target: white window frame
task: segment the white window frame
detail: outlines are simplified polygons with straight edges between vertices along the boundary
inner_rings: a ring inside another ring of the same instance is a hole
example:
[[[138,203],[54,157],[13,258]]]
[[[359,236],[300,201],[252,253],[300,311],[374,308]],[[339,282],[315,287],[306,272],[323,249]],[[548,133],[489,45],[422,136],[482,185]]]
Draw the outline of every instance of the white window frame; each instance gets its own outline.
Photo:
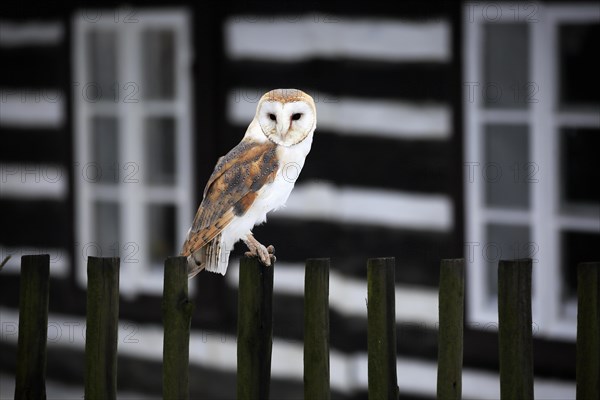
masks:
[[[561,266],[560,231],[566,228],[581,232],[598,232],[598,220],[585,215],[566,214],[560,210],[559,127],[600,127],[600,113],[592,111],[561,111],[558,106],[558,26],[562,23],[587,23],[600,21],[597,5],[588,4],[569,4],[545,5],[537,3],[493,3],[493,13],[486,15],[486,3],[466,3],[464,10],[464,107],[465,135],[464,139],[465,163],[465,203],[468,281],[468,319],[470,324],[486,328],[497,327],[497,302],[489,301],[491,296],[487,291],[485,264],[481,250],[485,242],[485,225],[491,222],[525,224],[529,225],[533,251],[533,297],[532,301],[534,330],[538,335],[572,340],[576,335],[576,304],[564,304],[561,300]],[[529,80],[534,82],[538,89],[527,109],[511,110],[485,109],[481,88],[483,84],[483,26],[485,22],[500,23],[529,22],[530,47]],[[491,208],[485,205],[485,184],[480,163],[484,158],[483,131],[485,123],[494,123],[527,125],[529,129],[529,160],[537,165],[536,182],[530,184],[530,208],[526,211]],[[474,93],[472,86],[480,82]]]
[[[149,226],[145,213],[147,204],[172,204],[176,211],[176,245],[182,244],[193,215],[193,160],[191,72],[192,50],[190,33],[191,29],[189,10],[175,8],[170,9],[114,9],[82,10],[73,16],[73,40],[74,100],[73,104],[75,149],[74,180],[76,199],[76,242],[74,259],[77,280],[82,286],[87,284],[86,264],[88,255],[93,255],[93,201],[98,200],[116,201],[120,206],[119,254],[121,258],[120,289],[124,295],[134,296],[140,293],[162,294],[163,282],[162,266],[151,266],[146,244]],[[175,92],[173,100],[144,100],[136,84],[142,79],[141,44],[142,31],[150,28],[168,28],[175,33],[176,56],[175,65]],[[84,101],[82,89],[92,79],[87,76],[85,35],[92,29],[107,29],[117,33],[117,79],[120,91],[116,101],[107,103]],[[175,143],[175,181],[173,185],[157,186],[145,185],[144,177],[143,124],[145,116],[172,116],[176,120]],[[103,185],[86,179],[86,168],[93,162],[90,155],[91,133],[89,120],[96,115],[113,115],[117,117],[119,129],[118,141],[119,153],[118,165],[120,173],[118,185]]]

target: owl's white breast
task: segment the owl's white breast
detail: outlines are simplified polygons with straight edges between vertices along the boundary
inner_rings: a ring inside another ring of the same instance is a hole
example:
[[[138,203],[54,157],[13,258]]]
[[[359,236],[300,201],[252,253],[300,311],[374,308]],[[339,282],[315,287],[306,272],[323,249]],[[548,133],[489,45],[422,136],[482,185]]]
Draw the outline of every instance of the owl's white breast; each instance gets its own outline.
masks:
[[[290,147],[278,146],[277,151],[277,155],[279,163],[279,167],[274,182],[264,187],[256,200],[255,205],[266,213],[284,206],[304,165],[306,157],[310,151],[313,137],[313,133],[310,133],[301,143]],[[263,218],[259,223],[265,222]]]
[[[223,235],[222,240],[224,248],[228,251],[232,249],[235,242],[249,233],[253,226],[260,224],[266,221],[266,217],[268,212],[275,210],[284,206],[304,165],[305,160],[310,150],[313,137],[312,131],[303,142],[291,147],[278,146],[277,151],[277,155],[279,163],[279,167],[274,181],[261,189],[255,201],[249,208],[243,216],[235,217],[231,223],[223,231]]]

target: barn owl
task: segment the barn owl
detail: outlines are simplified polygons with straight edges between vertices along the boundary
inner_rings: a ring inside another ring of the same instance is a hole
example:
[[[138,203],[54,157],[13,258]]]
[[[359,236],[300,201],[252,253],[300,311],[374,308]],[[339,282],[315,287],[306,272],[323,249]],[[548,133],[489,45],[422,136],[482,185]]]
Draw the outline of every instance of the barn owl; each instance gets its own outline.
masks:
[[[240,143],[219,160],[204,190],[203,198],[180,254],[188,259],[188,274],[190,278],[204,269],[225,275],[228,265],[229,255],[235,243],[241,239],[249,249],[246,255],[258,257],[266,266],[270,266],[274,256],[274,246],[265,247],[255,239],[251,231],[254,226],[265,222],[267,213],[283,206],[291,193],[296,179],[310,150],[316,125],[316,108],[312,97],[298,89],[276,89],[264,94],[259,101],[255,115]]]

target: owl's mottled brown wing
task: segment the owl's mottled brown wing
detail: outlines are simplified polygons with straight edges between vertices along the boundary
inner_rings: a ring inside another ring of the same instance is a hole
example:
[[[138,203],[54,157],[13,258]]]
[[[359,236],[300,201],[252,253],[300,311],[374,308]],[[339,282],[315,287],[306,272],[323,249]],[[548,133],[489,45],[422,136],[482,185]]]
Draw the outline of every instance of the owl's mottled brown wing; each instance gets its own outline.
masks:
[[[231,222],[234,217],[244,215],[246,211],[254,202],[261,188],[274,180],[279,165],[276,155],[276,145],[270,142],[260,143],[249,141],[242,141],[226,155],[220,158],[205,188],[203,200],[197,212],[190,232],[182,250],[181,256],[188,256],[204,246],[214,238]]]

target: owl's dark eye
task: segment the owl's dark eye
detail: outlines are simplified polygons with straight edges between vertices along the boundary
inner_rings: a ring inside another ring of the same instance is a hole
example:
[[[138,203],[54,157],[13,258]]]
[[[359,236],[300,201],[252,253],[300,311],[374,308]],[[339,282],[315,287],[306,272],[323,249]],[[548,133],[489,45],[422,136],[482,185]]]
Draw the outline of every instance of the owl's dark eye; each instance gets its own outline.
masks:
[[[276,115],[271,113],[268,114],[269,118],[273,121],[276,121]]]
[[[296,113],[292,115],[292,120],[297,121],[295,120],[299,120],[302,116],[302,113]]]

